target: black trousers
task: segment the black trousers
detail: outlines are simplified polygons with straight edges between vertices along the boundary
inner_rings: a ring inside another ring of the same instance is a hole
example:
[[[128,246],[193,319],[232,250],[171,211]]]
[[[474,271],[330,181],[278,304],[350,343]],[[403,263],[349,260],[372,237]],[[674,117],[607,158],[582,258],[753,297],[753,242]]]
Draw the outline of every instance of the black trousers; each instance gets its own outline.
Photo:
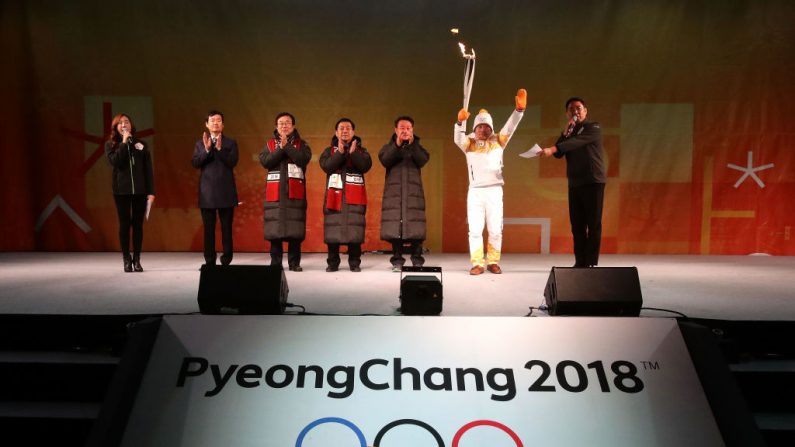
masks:
[[[134,195],[114,195],[114,199],[118,216],[120,249],[125,258],[130,258],[130,231],[132,228],[132,234],[133,252],[135,257],[140,256],[142,247],[143,233],[143,223],[146,209],[147,197],[145,194],[136,194]]]
[[[575,258],[575,267],[584,267],[598,265],[602,227],[601,223],[602,217],[605,183],[596,183],[570,188],[568,192],[570,223],[573,237]]]
[[[216,262],[215,234],[216,226],[216,214],[221,225],[221,236],[223,251],[221,258],[222,265],[227,265],[231,263],[233,256],[233,247],[232,228],[234,212],[234,207],[226,208],[202,208],[201,213],[204,229],[204,254],[205,262],[209,265],[214,265]]]
[[[424,264],[425,260],[422,254],[423,250],[422,247],[422,240],[406,240],[397,239],[389,241],[392,243],[393,254],[390,261],[393,266],[404,266],[405,261],[403,254],[407,245],[410,249],[411,261],[413,266],[421,266]]]
[[[361,263],[361,256],[362,252],[360,243],[351,243],[347,244],[348,249],[348,263],[350,268],[359,267]],[[328,252],[327,263],[329,267],[338,268],[341,262],[340,255],[340,247],[342,244],[327,244],[328,248]]]
[[[271,265],[282,265],[283,253],[282,242],[288,242],[288,267],[292,268],[300,266],[301,256],[301,245],[302,241],[298,239],[275,239],[269,240],[271,244],[270,254],[271,256]]]

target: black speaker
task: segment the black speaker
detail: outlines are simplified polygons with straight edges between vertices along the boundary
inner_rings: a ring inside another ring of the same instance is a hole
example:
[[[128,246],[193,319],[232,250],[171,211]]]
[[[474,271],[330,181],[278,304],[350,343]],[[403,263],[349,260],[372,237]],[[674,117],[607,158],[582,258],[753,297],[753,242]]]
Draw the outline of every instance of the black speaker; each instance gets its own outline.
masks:
[[[233,265],[225,266],[212,266],[202,265],[201,270],[198,294],[199,309],[202,314],[229,314],[270,315],[283,313],[289,291],[283,269],[279,266]]]
[[[609,316],[639,316],[642,305],[642,298],[638,273],[636,267],[612,267],[576,268],[552,267],[544,292],[545,299],[550,315]]]
[[[424,275],[404,275],[401,272],[400,288],[400,297],[401,307],[400,312],[405,315],[438,315],[442,312],[443,292],[442,282],[440,277]],[[413,272],[438,273],[441,275],[442,270],[441,267],[403,267],[402,272]]]

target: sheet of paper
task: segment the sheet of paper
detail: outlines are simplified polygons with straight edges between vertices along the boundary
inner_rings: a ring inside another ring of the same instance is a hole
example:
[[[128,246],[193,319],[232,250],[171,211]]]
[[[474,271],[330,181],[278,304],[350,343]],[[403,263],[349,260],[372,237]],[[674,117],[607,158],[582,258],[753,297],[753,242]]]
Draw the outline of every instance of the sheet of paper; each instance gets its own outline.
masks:
[[[145,219],[148,221],[149,216],[151,209],[153,201],[151,200],[147,200],[146,210],[145,215]]]
[[[530,158],[538,156],[538,154],[542,152],[542,150],[538,144],[533,144],[535,145],[525,152],[524,152],[518,155],[521,157],[526,158]]]

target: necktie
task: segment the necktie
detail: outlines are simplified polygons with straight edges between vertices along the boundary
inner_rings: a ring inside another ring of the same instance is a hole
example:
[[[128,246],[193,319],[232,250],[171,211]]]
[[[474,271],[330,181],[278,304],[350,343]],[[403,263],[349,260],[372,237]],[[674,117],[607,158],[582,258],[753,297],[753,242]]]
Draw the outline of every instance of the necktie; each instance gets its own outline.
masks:
[[[565,138],[567,138],[571,135],[573,131],[576,126],[576,123],[572,123],[567,129],[564,135]]]

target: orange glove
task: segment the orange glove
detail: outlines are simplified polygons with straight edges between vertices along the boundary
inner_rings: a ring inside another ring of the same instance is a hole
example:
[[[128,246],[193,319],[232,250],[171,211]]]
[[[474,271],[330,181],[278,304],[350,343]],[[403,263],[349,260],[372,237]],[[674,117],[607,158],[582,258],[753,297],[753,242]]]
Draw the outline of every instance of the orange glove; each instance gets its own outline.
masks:
[[[516,105],[516,110],[520,111],[524,111],[526,109],[527,99],[527,91],[524,89],[518,89],[515,99]]]
[[[466,121],[469,117],[470,113],[463,108],[458,112],[457,118],[458,122],[462,122]]]

